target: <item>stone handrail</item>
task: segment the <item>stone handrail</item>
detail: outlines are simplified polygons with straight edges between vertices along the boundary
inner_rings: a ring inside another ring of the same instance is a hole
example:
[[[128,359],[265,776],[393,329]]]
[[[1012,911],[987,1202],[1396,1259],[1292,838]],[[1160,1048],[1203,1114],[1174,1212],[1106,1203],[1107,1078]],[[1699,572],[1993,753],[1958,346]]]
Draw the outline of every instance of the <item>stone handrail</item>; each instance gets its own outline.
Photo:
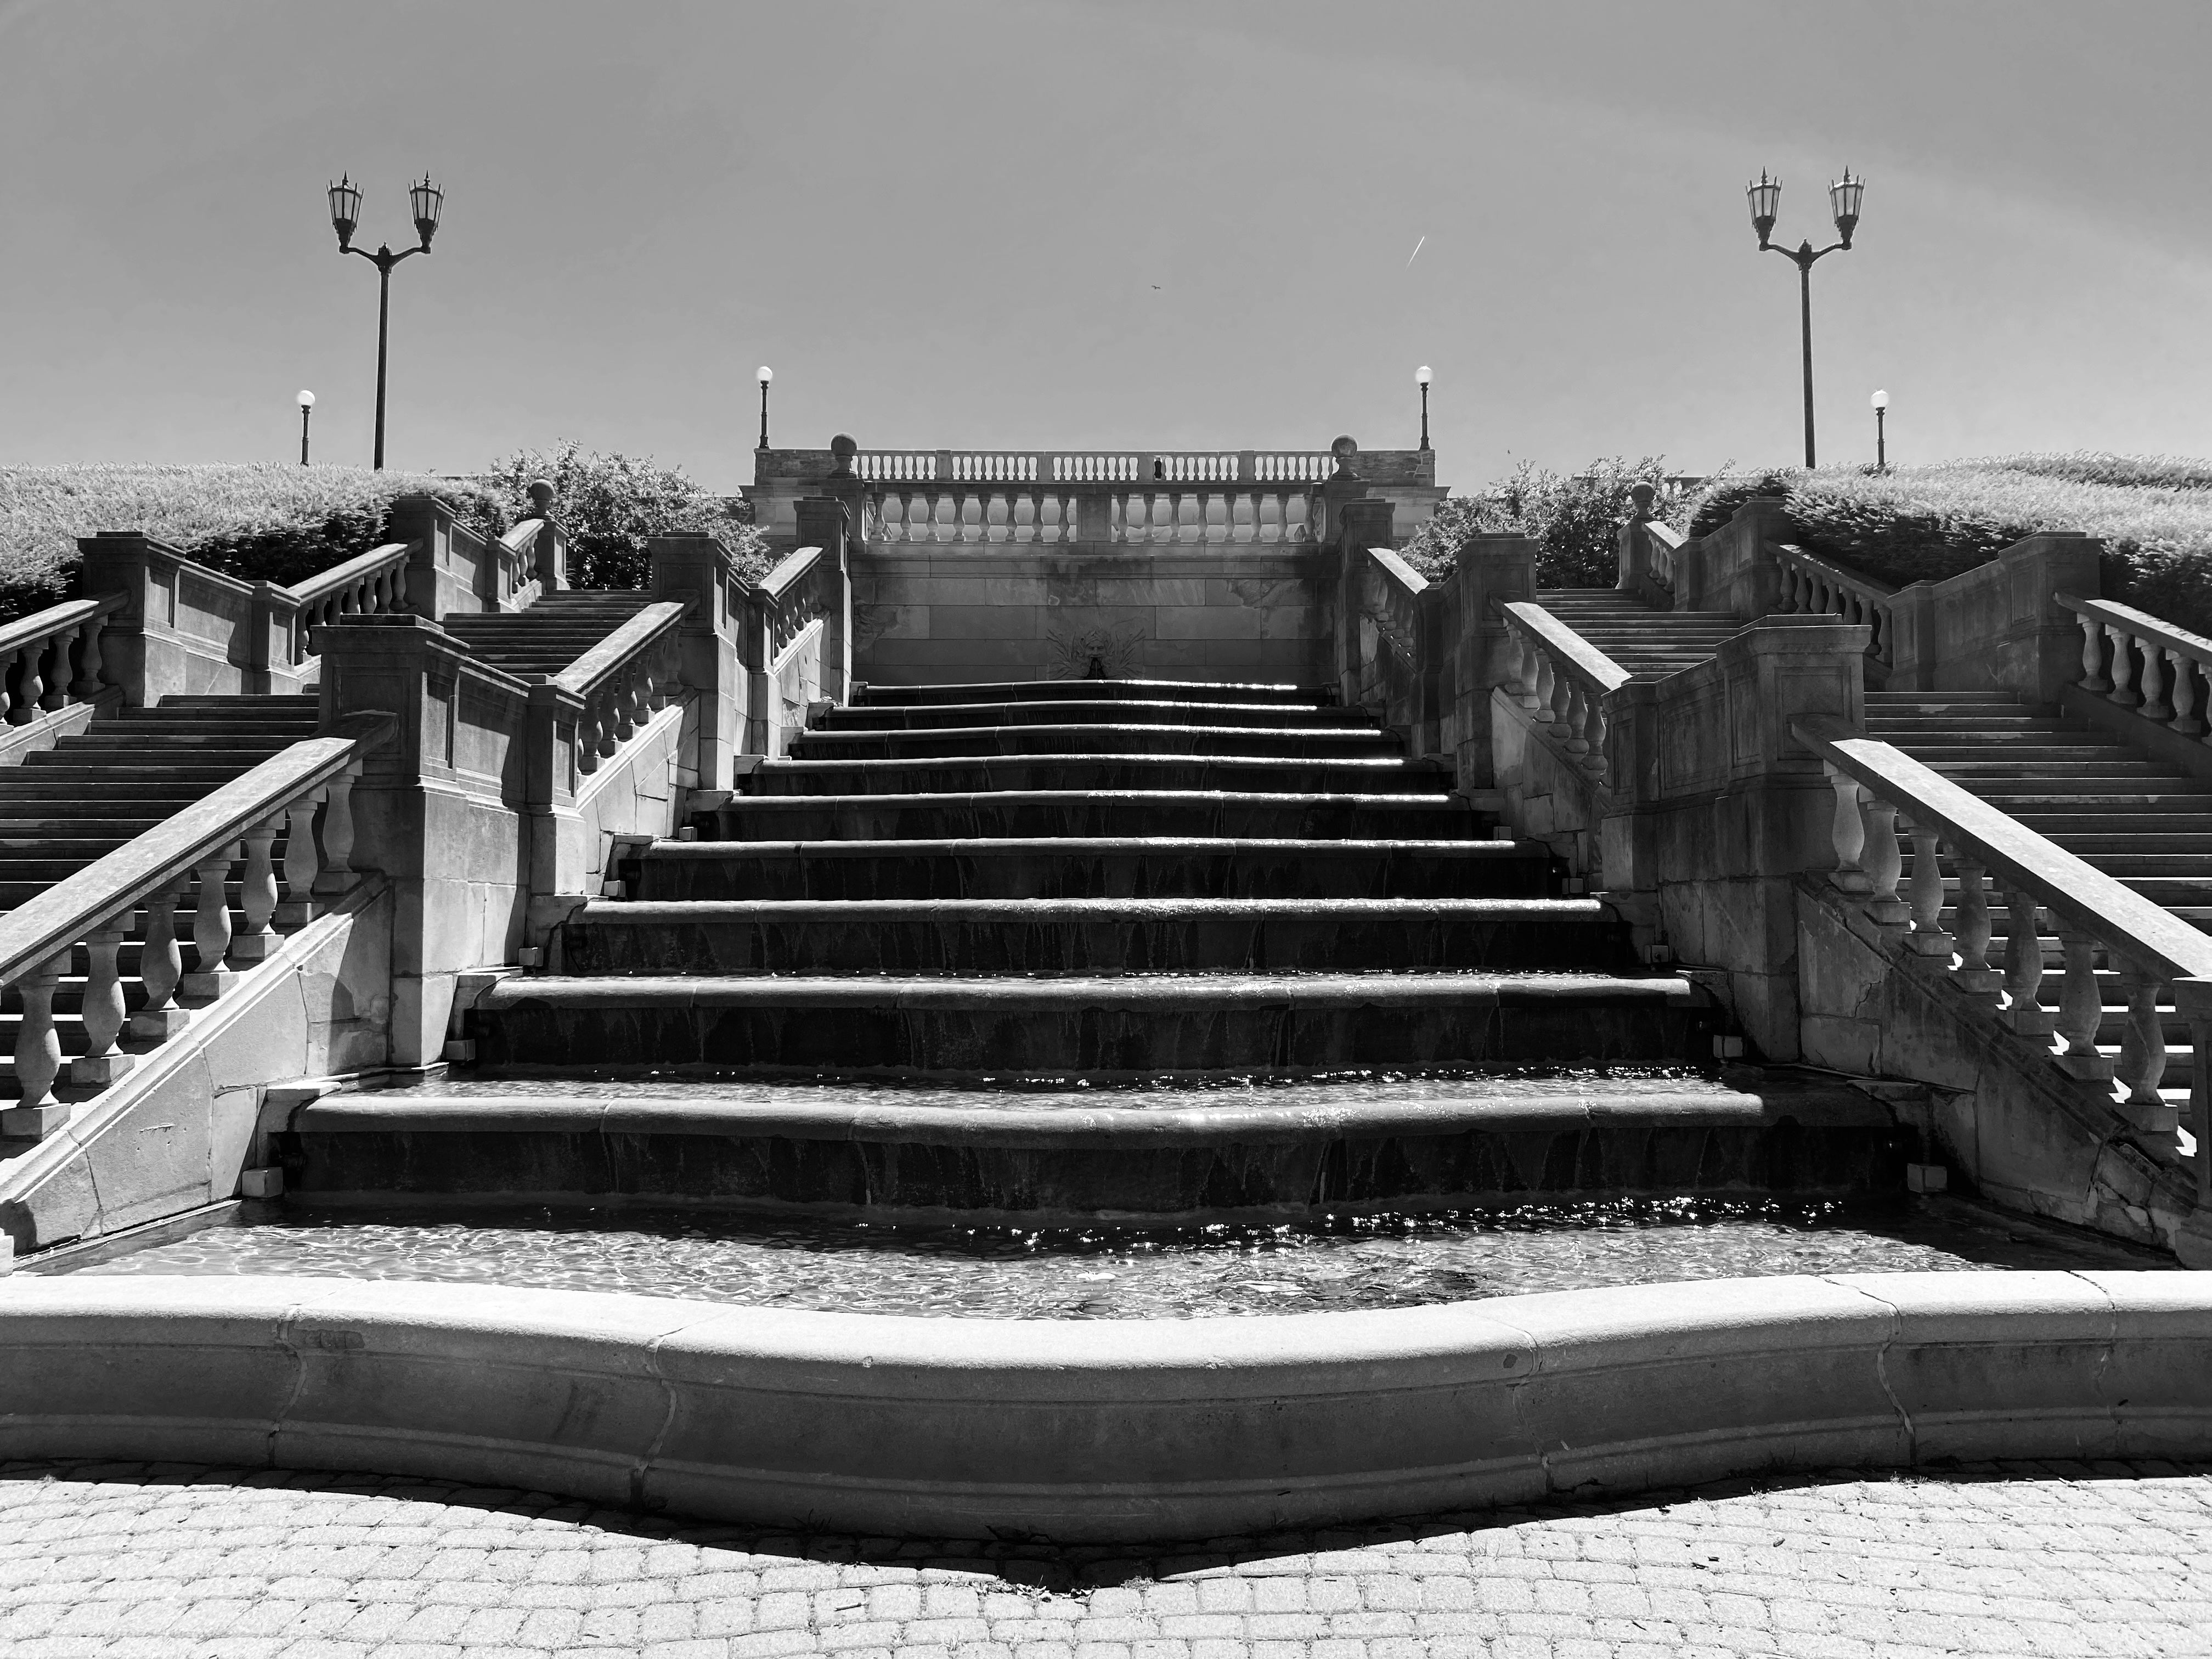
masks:
[[[1631,675],[1542,606],[1531,602],[1513,602],[1503,607],[1509,638],[1517,655],[1512,691],[1517,700],[1571,757],[1593,782],[1603,787],[1607,781],[1606,695],[1629,683]]]
[[[1812,555],[1794,544],[1784,544],[1776,550],[1782,573],[1781,611],[1790,614],[1836,615],[1847,623],[1869,625],[1873,631],[1867,654],[1886,666],[1894,665],[1896,623],[1894,604],[1898,589]]]
[[[72,600],[0,627],[0,711],[11,726],[31,724],[70,703],[91,701],[103,690],[100,640],[106,617],[125,603],[122,594],[108,593],[94,599]]]
[[[2187,738],[2203,739],[2208,730],[2203,711],[2212,704],[2212,641],[2124,605],[2060,592],[2057,603],[2075,614],[2083,633],[2080,688]]]
[[[1820,757],[1836,794],[1832,834],[1837,862],[1829,880],[1843,894],[1863,895],[1869,920],[1948,975],[1960,993],[1983,1001],[2010,1030],[2042,1043],[2054,1030],[2063,1044],[2055,1063],[2070,1076],[2101,1085],[2117,1076],[2124,1097],[2119,1106],[2147,1142],[2176,1151],[2175,1116],[2159,1091],[2168,1055],[2159,1012],[2161,992],[2179,981],[2212,979],[2212,938],[1887,744],[1860,735],[1850,723],[1830,715],[1792,720],[1792,731]],[[2100,954],[2108,956],[2126,999],[2127,1019],[2117,1066],[2096,1048],[2104,1006],[2096,973]],[[2045,972],[2039,916],[2048,912],[2063,951],[2063,979],[2055,1019],[2037,1000]],[[1986,960],[1995,908],[2009,913],[2006,958],[2001,969]],[[1941,927],[1947,894],[1939,859],[1948,853],[1958,876],[1954,934]],[[1905,892],[1899,894],[1900,834],[1913,842],[1913,870]],[[2193,1112],[2200,1183],[2206,1162],[2206,1121]]]
[[[1649,573],[1656,584],[1671,593],[1676,584],[1676,556],[1686,538],[1667,525],[1655,520],[1646,520],[1639,526],[1644,535]]]
[[[578,771],[591,775],[680,690],[677,631],[689,605],[665,600],[649,605],[551,679],[552,684],[582,699],[583,709],[576,726],[575,755]]]
[[[267,956],[278,927],[290,930],[313,916],[317,896],[334,897],[352,885],[353,833],[349,793],[365,753],[396,724],[389,713],[349,714],[333,734],[298,742],[0,918],[0,983],[17,991],[23,1006],[13,1059],[18,1101],[0,1115],[0,1133],[39,1139],[65,1124],[70,1111],[52,1092],[63,1065],[52,1005],[81,945],[88,953],[82,1013],[89,1047],[70,1067],[70,1081],[77,1087],[102,1088],[128,1071],[136,1059],[117,1047],[126,1028],[136,1037],[162,1041],[183,1028],[176,995],[218,999],[231,983],[230,962],[252,963]],[[141,968],[146,1005],[129,1019],[118,954],[140,907],[146,913]],[[184,973],[176,915],[188,885],[194,891],[191,939],[197,954],[195,972]],[[243,859],[239,904],[242,926],[234,928],[227,887],[234,864]]]
[[[880,544],[986,543],[1053,544],[1081,541],[1140,544],[1279,544],[1314,541],[1318,485],[1304,481],[1144,477],[1095,482],[1061,477],[988,477],[875,482],[867,486],[867,540]],[[1150,458],[1187,460],[1193,473],[1210,471],[1194,458]]]
[[[290,601],[291,616],[288,620],[293,641],[291,661],[305,662],[313,628],[333,624],[344,616],[378,614],[407,609],[407,569],[412,544],[403,541],[378,547],[298,584],[275,588],[276,596]]]
[[[1249,451],[1207,452],[1046,451],[1042,452],[859,451],[852,458],[858,477],[871,483],[985,482],[1104,485],[1141,483],[1318,483],[1329,477],[1334,463],[1328,453]]]

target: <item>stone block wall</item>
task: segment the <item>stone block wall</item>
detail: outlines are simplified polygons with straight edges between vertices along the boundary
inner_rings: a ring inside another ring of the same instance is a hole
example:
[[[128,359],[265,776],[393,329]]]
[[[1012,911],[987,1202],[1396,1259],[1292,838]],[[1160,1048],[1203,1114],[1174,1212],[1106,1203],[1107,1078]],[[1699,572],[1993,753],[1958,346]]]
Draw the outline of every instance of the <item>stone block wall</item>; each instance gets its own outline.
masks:
[[[871,549],[853,557],[855,678],[887,684],[1082,678],[1096,655],[1111,677],[1292,683],[1319,687],[1334,680],[1336,556],[1316,549],[1248,550],[1215,547],[1107,550],[1075,544],[1037,550]]]

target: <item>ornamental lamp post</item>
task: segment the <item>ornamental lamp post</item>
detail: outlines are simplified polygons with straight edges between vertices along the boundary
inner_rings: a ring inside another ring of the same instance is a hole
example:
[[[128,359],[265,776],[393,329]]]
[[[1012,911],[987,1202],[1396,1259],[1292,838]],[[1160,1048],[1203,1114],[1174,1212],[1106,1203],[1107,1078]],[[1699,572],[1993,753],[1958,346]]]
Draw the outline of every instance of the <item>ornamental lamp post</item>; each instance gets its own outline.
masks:
[[[1806,467],[1815,466],[1815,450],[1809,278],[1813,264],[1830,252],[1850,250],[1863,203],[1864,183],[1845,168],[1843,178],[1829,185],[1832,214],[1839,240],[1817,251],[1806,240],[1794,251],[1770,240],[1778,210],[1782,181],[1762,172],[1759,180],[1747,185],[1747,197],[1760,251],[1774,251],[1796,264],[1801,277],[1801,305]]]
[[[762,451],[769,450],[769,389],[773,378],[772,368],[764,365],[757,369],[761,394],[761,426],[757,448]]]
[[[371,261],[379,270],[380,288],[377,375],[373,467],[380,471],[384,466],[386,390],[389,279],[392,269],[407,257],[428,252],[442,213],[443,191],[434,185],[427,174],[409,190],[410,207],[418,237],[418,246],[393,253],[386,243],[372,254],[351,245],[359,222],[363,191],[347,176],[328,188],[331,216],[341,253],[355,253]]]
[[[309,464],[309,420],[312,409],[315,402],[315,394],[310,390],[302,389],[296,395],[301,415],[301,451],[300,464],[304,467]]]
[[[1877,389],[1872,395],[1870,401],[1877,419],[1877,472],[1886,472],[1886,412],[1890,398],[1886,390]]]
[[[1433,373],[1429,366],[1424,365],[1417,368],[1416,378],[1421,398],[1421,431],[1419,450],[1425,453],[1431,449],[1428,413],[1428,397]]]

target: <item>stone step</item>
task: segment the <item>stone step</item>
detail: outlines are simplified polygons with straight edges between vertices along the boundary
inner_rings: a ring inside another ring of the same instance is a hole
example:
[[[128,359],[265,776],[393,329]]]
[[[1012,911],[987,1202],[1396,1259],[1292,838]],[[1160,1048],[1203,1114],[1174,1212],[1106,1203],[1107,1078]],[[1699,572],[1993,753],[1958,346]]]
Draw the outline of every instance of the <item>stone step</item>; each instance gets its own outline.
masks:
[[[1194,972],[1264,973],[1498,969],[1626,972],[1635,966],[1620,928],[1596,901],[1580,898],[1331,900],[1111,899],[818,902],[593,902],[562,927],[559,966],[565,975],[1000,975]]]
[[[1381,838],[1400,836],[1419,840],[1489,837],[1492,819],[1455,796],[1400,794],[1237,793],[1221,791],[1039,791],[951,794],[741,796],[693,819],[702,838],[729,841],[1134,836]]]
[[[2108,772],[2137,763],[2148,764],[2139,752],[2124,745],[2061,734],[2036,732],[2007,743],[1984,737],[1954,742],[1926,742],[1896,744],[1914,758],[1938,771],[1971,770],[1978,776],[2000,775],[2031,767],[2074,769],[2087,766]]]
[[[2212,811],[2165,811],[2159,813],[2155,827],[2135,830],[2113,830],[2114,815],[2109,811],[2063,812],[2039,811],[2014,814],[2019,823],[2076,851],[2084,844],[2130,842],[2140,836],[2147,841],[2164,841],[2212,836]]]
[[[2084,787],[2113,781],[2124,788],[2151,783],[2192,781],[2179,771],[2140,757],[2132,750],[2120,749],[2093,751],[2083,758],[2057,757],[2044,760],[2008,754],[1990,759],[1963,758],[1929,763],[1931,768],[1949,777],[2000,784],[2010,781],[2078,776]],[[2212,783],[2197,786],[2212,793]]]
[[[1364,760],[1315,760],[1238,757],[1180,757],[1146,754],[1078,756],[994,756],[941,760],[780,761],[765,763],[743,778],[745,795],[963,793],[1000,791],[1184,791],[1449,793],[1455,777],[1450,768],[1382,757]]]
[[[2212,792],[2186,785],[2147,791],[2140,787],[2072,793],[2039,785],[2032,789],[1982,787],[1974,791],[1980,799],[2042,833],[2049,833],[2043,826],[2061,821],[2074,822],[2087,818],[2107,824],[2116,822],[2119,814],[2157,813],[2160,819],[2212,815]]]
[[[2013,707],[2032,707],[2015,692],[1996,690],[1970,691],[1923,691],[1906,690],[1866,690],[1863,703],[1869,708],[1917,708],[1939,712],[1953,708],[1995,706]]]
[[[1280,730],[1261,727],[1099,724],[973,727],[876,732],[811,730],[793,735],[790,745],[791,758],[830,760],[960,757],[999,755],[1233,755],[1284,759],[1400,755],[1403,747],[1395,735],[1371,728]]]
[[[867,684],[854,702],[864,708],[1043,700],[1092,700],[1184,701],[1201,702],[1261,703],[1315,708],[1324,704],[1321,692],[1290,684],[1129,679],[1073,679],[904,685]]]
[[[887,732],[1072,724],[1167,725],[1280,728],[1376,729],[1376,715],[1358,705],[1323,708],[1155,700],[1038,701],[884,707],[867,705],[832,708],[813,730],[819,732]]]
[[[633,897],[644,900],[1033,898],[1116,897],[1164,898],[1547,896],[1553,857],[1537,843],[1452,842],[1065,837],[1013,840],[654,843],[637,862]]]
[[[871,1214],[977,1212],[1097,1225],[1152,1225],[1169,1217],[1297,1217],[1348,1206],[1510,1203],[1586,1194],[1847,1194],[1896,1190],[1910,1150],[1885,1107],[1852,1089],[1736,1073],[1719,1080],[1615,1072],[1602,1079],[1470,1077],[1214,1088],[994,1091],[657,1079],[633,1086],[486,1082],[326,1097],[296,1109],[279,1139],[289,1189],[328,1201],[354,1199],[667,1201],[732,1209],[865,1206]]]
[[[1166,1074],[1301,1073],[1351,1068],[1535,1063],[1551,1067],[1691,1060],[1706,1043],[1715,1013],[1687,980],[1568,975],[1374,974],[1340,975],[1159,975],[1041,979],[512,976],[490,987],[471,1015],[480,1062],[490,1066],[712,1068],[731,1073],[972,1075],[1079,1074],[1096,1081]]]
[[[225,709],[249,707],[270,710],[295,709],[313,710],[319,705],[319,692],[311,691],[303,693],[261,696],[210,694],[173,694],[162,696],[157,708]]]
[[[1970,735],[2001,738],[2021,732],[2088,732],[2089,728],[2068,726],[2026,711],[1989,710],[1965,717],[1942,718],[1868,709],[1864,719],[1869,733],[1903,744],[1919,738],[1947,739]]]

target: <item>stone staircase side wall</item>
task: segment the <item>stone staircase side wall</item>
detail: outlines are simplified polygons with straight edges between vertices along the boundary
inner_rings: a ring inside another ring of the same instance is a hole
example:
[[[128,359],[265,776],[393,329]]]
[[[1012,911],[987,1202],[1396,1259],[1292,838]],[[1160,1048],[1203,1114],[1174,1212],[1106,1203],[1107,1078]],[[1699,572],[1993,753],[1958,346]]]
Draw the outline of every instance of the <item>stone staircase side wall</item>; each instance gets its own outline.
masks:
[[[1725,525],[1704,537],[1684,542],[1674,553],[1673,609],[1724,612],[1749,622],[1781,610],[1782,574],[1775,550],[1790,539],[1782,500],[1759,496],[1745,502]]]
[[[1880,689],[1903,690],[2013,690],[2038,705],[2054,705],[2081,673],[2081,631],[2073,613],[2056,602],[2055,594],[2100,597],[2100,543],[2078,532],[2045,532],[2022,539],[1996,558],[1940,583],[1917,582],[1899,590],[1889,605],[1893,629],[1890,666]]]
[[[1607,802],[1606,793],[1508,687],[1499,686],[1492,691],[1488,713],[1488,787],[1497,790],[1502,819],[1520,836],[1543,842],[1568,865],[1572,874],[1595,888],[1605,887],[1603,825]]]
[[[2051,1063],[2044,1041],[2018,1036],[1996,1024],[1991,1005],[1955,989],[1944,969],[1898,949],[1866,915],[1863,904],[1840,902],[1821,874],[1797,878],[1794,895],[1804,1060],[1856,1075],[1911,1080],[1928,1085],[1933,1099],[1923,1127],[1947,1162],[1986,1195],[2010,1206],[2168,1249],[2195,1206],[2193,1185],[2185,1170],[2156,1162],[2134,1142],[2132,1127],[2110,1100],[2110,1085],[2069,1079]]]
[[[237,1194],[240,1171],[272,1162],[267,1136],[289,1109],[279,1091],[288,1084],[380,1068],[390,1060],[390,972],[396,893],[385,878],[371,875],[328,913],[283,939],[265,960],[242,968],[219,1001],[191,1011],[188,1025],[76,1115],[69,1128],[0,1165],[0,1225],[21,1253],[179,1214]]]

